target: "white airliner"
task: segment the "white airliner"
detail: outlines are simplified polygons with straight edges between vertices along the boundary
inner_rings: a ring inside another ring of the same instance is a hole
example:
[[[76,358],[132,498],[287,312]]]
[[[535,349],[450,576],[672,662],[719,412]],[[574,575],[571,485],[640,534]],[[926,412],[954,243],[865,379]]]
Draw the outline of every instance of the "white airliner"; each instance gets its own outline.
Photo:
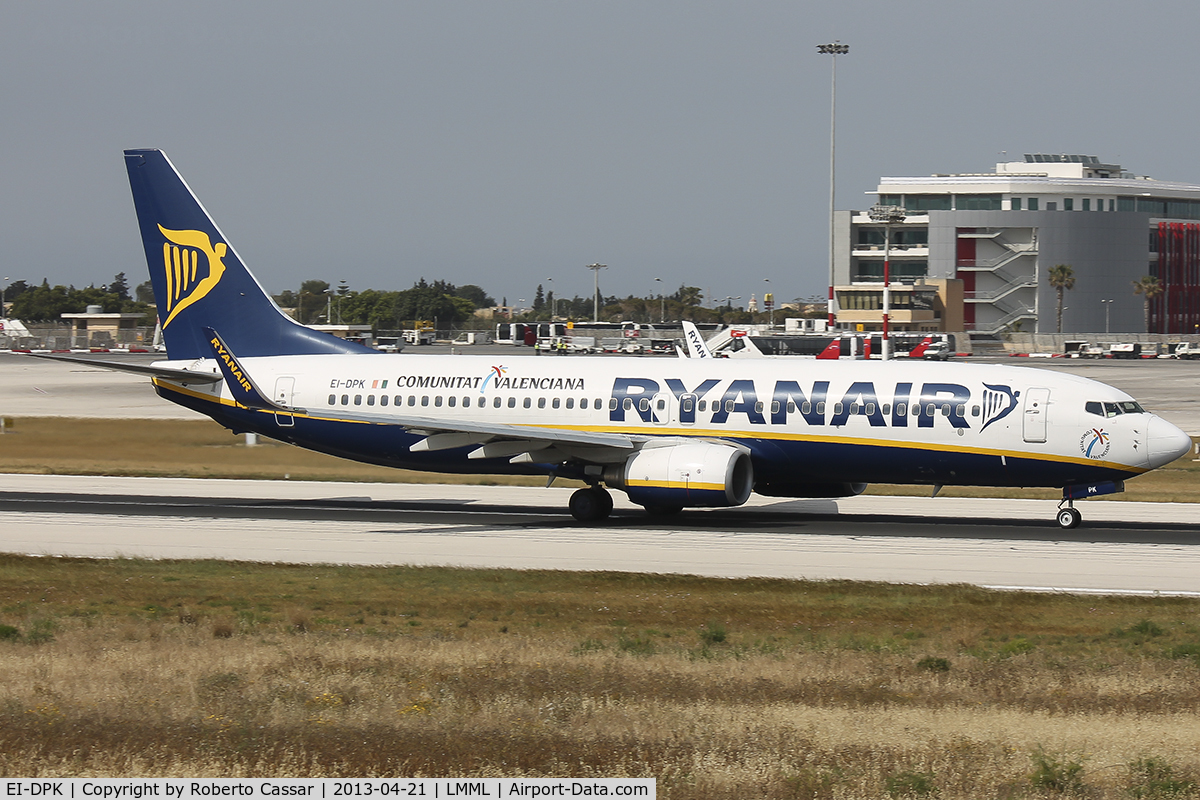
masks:
[[[990,365],[830,360],[716,360],[688,333],[692,358],[539,358],[498,352],[488,356],[383,354],[302,327],[284,315],[257,283],[164,154],[157,150],[129,150],[125,156],[169,359],[149,366],[107,365],[149,374],[160,396],[208,415],[231,430],[253,432],[349,459],[395,467],[452,473],[521,473],[580,479],[588,484],[570,498],[570,511],[578,521],[602,520],[613,508],[609,489],[618,489],[653,514],[671,514],[690,507],[739,506],[754,492],[772,497],[838,497],[858,494],[871,482],[942,485],[1062,488],[1057,522],[1068,529],[1080,523],[1074,500],[1123,490],[1123,481],[1168,463],[1190,451],[1191,439],[1171,423],[1142,409],[1132,397],[1102,383],[1049,371]]]

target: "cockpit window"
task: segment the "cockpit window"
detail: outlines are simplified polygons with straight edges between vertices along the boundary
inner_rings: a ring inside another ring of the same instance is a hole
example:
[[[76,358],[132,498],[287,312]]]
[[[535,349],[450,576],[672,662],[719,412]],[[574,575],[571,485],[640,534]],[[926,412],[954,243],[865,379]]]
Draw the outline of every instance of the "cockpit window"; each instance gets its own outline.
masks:
[[[1110,402],[1086,401],[1085,406],[1085,412],[1106,417],[1114,417],[1123,414],[1137,414],[1146,413],[1138,403],[1133,401]]]

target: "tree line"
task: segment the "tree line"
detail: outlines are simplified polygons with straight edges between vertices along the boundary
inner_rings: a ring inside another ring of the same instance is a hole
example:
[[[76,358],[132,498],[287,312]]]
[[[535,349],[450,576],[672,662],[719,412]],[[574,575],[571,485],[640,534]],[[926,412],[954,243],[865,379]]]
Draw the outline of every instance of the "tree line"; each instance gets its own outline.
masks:
[[[369,324],[376,330],[400,330],[417,321],[428,321],[440,329],[459,328],[473,318],[477,309],[509,306],[507,296],[499,302],[476,284],[456,285],[446,280],[427,281],[422,277],[409,289],[393,291],[372,289],[353,290],[344,282],[335,287],[323,280],[305,280],[298,291],[287,290],[274,296],[274,301],[302,324]],[[561,298],[537,285],[531,305],[511,317],[513,321],[562,320],[591,320],[598,306],[600,320],[651,322],[686,319],[698,322],[734,324],[768,321],[767,311],[753,313],[733,305],[734,298],[725,298],[724,304],[713,308],[704,307],[704,295],[699,287],[682,285],[673,293],[644,297],[607,295]],[[143,313],[142,325],[153,326],[156,321],[156,309],[150,280],[130,290],[124,273],[118,273],[109,283],[96,287],[52,286],[45,279],[40,286],[30,286],[24,281],[15,281],[4,290],[4,299],[11,303],[10,316],[27,321],[60,321],[62,313],[83,313],[89,305],[99,305],[105,313]]]
[[[51,286],[45,278],[41,285],[31,286],[23,280],[15,281],[4,289],[4,301],[10,305],[9,315],[14,318],[32,322],[45,321],[60,321],[62,313],[84,313],[89,305],[99,305],[104,313],[142,313],[141,325],[155,325],[156,312],[151,284],[147,281],[137,286],[132,296],[124,273],[120,272],[110,282],[99,287],[92,285],[82,288],[59,285]]]

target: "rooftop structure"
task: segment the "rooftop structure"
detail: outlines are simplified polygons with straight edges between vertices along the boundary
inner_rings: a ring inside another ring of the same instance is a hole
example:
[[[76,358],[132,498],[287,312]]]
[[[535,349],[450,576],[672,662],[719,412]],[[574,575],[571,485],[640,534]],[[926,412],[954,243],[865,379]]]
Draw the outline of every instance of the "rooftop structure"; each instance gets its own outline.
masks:
[[[1064,299],[1064,330],[1087,332],[1145,330],[1143,297],[1134,294],[1132,283],[1147,275],[1158,278],[1166,291],[1151,303],[1150,332],[1193,333],[1200,329],[1200,223],[1200,185],[1141,177],[1091,155],[1028,154],[1023,161],[999,162],[992,173],[935,174],[927,177],[882,177],[875,192],[881,204],[900,206],[908,212],[904,222],[892,225],[890,270],[893,283],[910,284],[956,279],[963,283],[962,319],[966,329],[985,336],[1011,331],[1055,332],[1057,293],[1047,282],[1047,270],[1061,263],[1071,267],[1077,280]],[[842,211],[838,213],[837,283],[841,292],[882,283],[883,226],[873,222],[865,211]]]

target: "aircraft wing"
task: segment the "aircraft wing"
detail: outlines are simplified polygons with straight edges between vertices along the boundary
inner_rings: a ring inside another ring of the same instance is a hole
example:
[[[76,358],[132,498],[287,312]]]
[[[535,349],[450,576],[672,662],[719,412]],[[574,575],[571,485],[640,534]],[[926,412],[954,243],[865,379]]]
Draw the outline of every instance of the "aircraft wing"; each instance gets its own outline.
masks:
[[[332,409],[327,411],[310,411],[309,416],[330,419],[401,427],[411,432],[425,434],[427,438],[412,447],[413,451],[436,450],[494,442],[527,442],[539,446],[513,452],[525,452],[555,445],[578,445],[632,451],[650,437],[636,437],[596,431],[583,431],[566,427],[506,424],[389,414],[356,412]]]
[[[142,364],[98,360],[89,358],[54,354],[29,353],[34,357],[55,361],[77,363],[95,367],[163,378],[185,383],[220,383],[223,379],[220,374]]]

